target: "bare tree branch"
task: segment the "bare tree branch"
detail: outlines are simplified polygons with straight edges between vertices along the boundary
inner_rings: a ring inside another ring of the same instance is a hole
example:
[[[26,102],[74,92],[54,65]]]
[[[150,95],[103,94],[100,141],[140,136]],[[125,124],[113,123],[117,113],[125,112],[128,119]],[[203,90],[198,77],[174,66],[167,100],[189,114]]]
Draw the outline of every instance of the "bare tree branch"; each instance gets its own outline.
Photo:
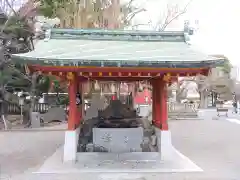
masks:
[[[30,16],[36,16],[36,12],[37,8],[40,4],[40,2],[35,2],[31,0],[30,0],[22,6],[18,11],[19,16],[22,18],[28,18]]]
[[[130,9],[134,1],[135,0],[130,0],[128,4],[127,8]]]
[[[6,2],[8,6],[14,14],[15,15],[17,15],[16,11],[14,9],[8,0],[5,0],[5,2]],[[12,1],[15,2],[15,1],[16,0]]]
[[[121,22],[122,20],[122,24],[123,22],[125,26],[129,26],[131,23],[131,22],[136,15],[142,12],[145,12],[146,10],[145,8],[141,8],[137,7],[133,4],[135,1],[136,0],[131,0],[126,4],[122,5],[122,12],[123,14]]]
[[[124,23],[127,25],[129,25],[133,18],[138,14],[147,10],[145,9],[141,8],[143,9],[137,9],[136,11],[129,14],[127,16],[124,20]]]
[[[150,24],[146,24],[142,23],[144,24],[139,23],[141,24],[136,24],[131,26],[131,28],[138,27],[139,26],[143,26],[148,25]]]
[[[161,19],[160,19],[155,28],[156,29],[158,29],[158,31],[164,31],[167,27],[170,24],[179,17],[186,13],[190,4],[193,0],[189,0],[189,2],[185,5],[183,10],[179,11],[177,9],[177,12],[175,8],[174,11],[171,9],[172,8],[168,6],[168,10],[167,15],[164,19],[164,22],[162,23],[163,20]]]
[[[4,24],[4,25],[1,30],[1,35],[5,29],[8,25],[9,21],[10,23],[11,15],[10,18],[9,16],[7,20]],[[8,6],[15,15],[17,15],[16,11],[14,9],[11,5],[8,0],[5,0],[5,2],[6,2]]]

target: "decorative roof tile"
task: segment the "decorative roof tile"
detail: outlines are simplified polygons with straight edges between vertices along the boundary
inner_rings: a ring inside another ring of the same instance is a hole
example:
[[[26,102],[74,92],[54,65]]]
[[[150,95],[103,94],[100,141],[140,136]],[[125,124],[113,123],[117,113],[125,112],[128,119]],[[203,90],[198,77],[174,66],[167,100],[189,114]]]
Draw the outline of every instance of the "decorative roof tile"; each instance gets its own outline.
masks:
[[[189,67],[193,66],[200,67],[207,67],[217,63],[221,63],[220,58],[212,57],[191,48],[185,41],[185,36],[183,32],[160,32],[138,31],[96,30],[85,30],[63,29],[53,29],[47,32],[45,40],[40,40],[36,45],[34,51],[22,54],[13,55],[13,59],[18,59],[31,61],[31,63],[57,65],[64,66],[68,65],[77,66],[89,66],[112,67],[182,67]]]

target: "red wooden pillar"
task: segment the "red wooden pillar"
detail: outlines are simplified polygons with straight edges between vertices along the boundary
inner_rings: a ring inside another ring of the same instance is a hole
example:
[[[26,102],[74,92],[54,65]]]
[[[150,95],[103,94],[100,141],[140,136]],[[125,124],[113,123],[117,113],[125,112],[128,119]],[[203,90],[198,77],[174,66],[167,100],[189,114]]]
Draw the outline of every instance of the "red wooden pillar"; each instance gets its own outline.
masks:
[[[159,129],[161,122],[161,110],[160,112],[161,108],[160,90],[159,86],[160,87],[159,81],[160,83],[159,79],[156,79],[154,83],[155,91],[154,89],[155,103],[154,101],[155,106],[154,111],[155,109],[155,127],[156,125]]]
[[[156,91],[157,93],[156,88],[156,82],[154,79],[152,82],[152,123],[155,124],[156,118],[155,114],[156,110]]]
[[[82,101],[80,105],[78,105],[78,118],[79,116],[78,121],[78,126],[81,122],[83,117],[83,109],[84,105],[83,92],[83,84],[79,81],[78,80],[78,85],[79,91],[78,92],[80,93],[81,101]]]
[[[167,119],[168,121],[167,97],[167,89],[166,85],[167,85],[165,81],[161,78],[160,80],[160,78],[156,80],[156,86],[155,99],[155,122],[156,126],[160,128],[162,130],[168,130],[168,124]]]
[[[160,129],[163,130],[168,130],[168,112],[167,99],[168,101],[167,92],[167,82],[163,80],[161,80],[159,89],[160,91],[160,98],[161,106],[162,106],[160,111],[161,113],[161,120]]]
[[[113,94],[111,99],[113,100],[116,100],[117,98],[116,94],[115,92],[114,95]]]
[[[69,108],[68,125],[68,130],[75,130],[76,128],[76,124],[78,123],[78,119],[77,115],[78,113],[76,101],[77,85],[77,81],[76,74],[72,73],[68,73],[69,87]]]

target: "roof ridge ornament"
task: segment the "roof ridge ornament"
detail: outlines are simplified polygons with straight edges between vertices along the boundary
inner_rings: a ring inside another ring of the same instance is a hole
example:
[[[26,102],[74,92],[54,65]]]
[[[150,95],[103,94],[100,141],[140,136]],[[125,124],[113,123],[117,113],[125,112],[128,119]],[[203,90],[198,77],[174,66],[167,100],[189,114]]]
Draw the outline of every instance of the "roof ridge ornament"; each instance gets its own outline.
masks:
[[[47,29],[45,32],[45,36],[44,41],[49,41],[51,38],[51,29]]]
[[[190,35],[188,33],[184,33],[185,41],[188,45],[192,45],[191,44],[190,41],[191,43]]]
[[[146,41],[167,42],[185,42],[185,38],[184,33],[183,31],[166,31],[162,32],[152,31],[142,31],[116,30],[94,29],[66,29],[55,28],[51,29],[51,38],[54,39],[72,39],[97,40],[118,41]]]

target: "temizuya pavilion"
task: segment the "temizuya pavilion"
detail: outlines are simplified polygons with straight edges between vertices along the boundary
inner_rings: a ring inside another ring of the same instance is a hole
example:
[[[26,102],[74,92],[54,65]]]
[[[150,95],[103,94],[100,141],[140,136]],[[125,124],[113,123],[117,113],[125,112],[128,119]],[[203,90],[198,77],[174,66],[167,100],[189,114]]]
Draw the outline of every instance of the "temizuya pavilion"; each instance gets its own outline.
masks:
[[[68,129],[65,134],[64,157],[64,161],[76,160],[77,146],[80,123],[82,119],[82,114],[76,104],[76,93],[81,91],[81,83],[89,80],[110,81],[133,81],[148,80],[152,83],[153,91],[153,96],[152,113],[153,122],[158,130],[159,138],[162,142],[159,150],[162,156],[169,153],[171,146],[171,138],[168,126],[167,103],[167,85],[173,80],[177,80],[177,76],[195,76],[199,74],[207,75],[210,68],[219,64],[223,63],[224,60],[211,57],[194,50],[186,43],[185,34],[182,32],[159,32],[137,31],[103,30],[63,29],[52,29],[47,31],[45,40],[41,40],[37,43],[34,51],[22,54],[13,55],[12,59],[28,65],[30,71],[56,75],[69,81],[69,94],[70,104],[68,124]]]

